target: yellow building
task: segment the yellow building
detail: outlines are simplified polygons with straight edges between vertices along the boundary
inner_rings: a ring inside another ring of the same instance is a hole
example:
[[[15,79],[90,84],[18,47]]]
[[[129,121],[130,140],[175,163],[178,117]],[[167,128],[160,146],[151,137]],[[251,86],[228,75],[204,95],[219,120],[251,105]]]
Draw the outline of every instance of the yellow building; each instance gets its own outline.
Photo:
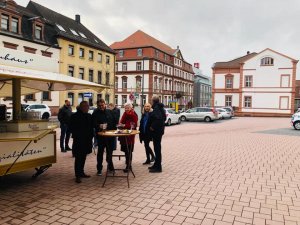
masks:
[[[90,90],[66,91],[60,93],[59,104],[61,107],[66,99],[70,100],[74,108],[83,100],[88,100],[91,106],[96,104],[97,99],[103,98],[108,103],[114,102],[115,94],[114,95],[115,61],[115,52],[83,25],[80,21],[80,16],[76,15],[75,20],[67,17],[49,9],[37,3],[30,1],[27,6],[27,8],[39,16],[52,25],[53,26],[45,26],[45,29],[53,29],[48,32],[53,32],[53,38],[56,38],[58,44],[61,49],[60,54],[60,73],[66,74],[70,76],[105,85],[108,87],[101,92],[100,94]]]

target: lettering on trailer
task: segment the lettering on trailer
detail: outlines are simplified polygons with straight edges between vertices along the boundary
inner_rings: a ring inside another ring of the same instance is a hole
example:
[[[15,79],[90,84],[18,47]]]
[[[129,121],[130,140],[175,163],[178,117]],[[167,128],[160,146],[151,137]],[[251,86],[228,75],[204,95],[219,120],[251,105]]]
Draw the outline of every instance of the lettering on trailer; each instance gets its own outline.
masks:
[[[2,161],[7,159],[16,158],[20,156],[20,158],[27,156],[34,155],[36,155],[42,153],[43,151],[39,149],[27,149],[29,150],[25,150],[23,153],[18,151],[15,151],[7,155],[6,154],[0,155],[0,165]],[[45,147],[44,149],[46,149]]]
[[[5,56],[1,55],[0,54],[0,59],[2,59],[6,61],[10,61],[22,63],[22,64],[25,63],[23,64],[28,64],[29,62],[33,62],[33,59],[19,59],[15,57],[10,55],[11,54],[6,54]]]

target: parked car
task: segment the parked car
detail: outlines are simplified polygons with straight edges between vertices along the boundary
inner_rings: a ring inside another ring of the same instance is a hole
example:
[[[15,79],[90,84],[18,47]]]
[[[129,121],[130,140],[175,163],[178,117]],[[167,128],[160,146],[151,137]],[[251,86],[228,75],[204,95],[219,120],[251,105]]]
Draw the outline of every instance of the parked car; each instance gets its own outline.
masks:
[[[216,110],[217,110],[219,114],[219,118],[221,119],[232,118],[231,112],[225,109],[221,108],[217,108]]]
[[[198,107],[187,110],[186,112],[180,114],[180,117],[181,121],[194,120],[202,120],[206,122],[208,122],[213,121],[218,119],[218,113],[214,108],[202,107]]]
[[[173,109],[169,108],[165,108],[166,118],[165,122],[169,127],[172,124],[180,124],[181,122],[180,118],[180,114],[176,113]]]
[[[51,111],[49,107],[45,104],[22,104],[22,111],[31,112],[40,112],[41,118],[42,119],[49,119],[49,118],[51,115]]]
[[[300,112],[297,111],[296,113],[292,115],[291,121],[291,125],[295,128],[293,129],[300,130]]]
[[[222,109],[224,109],[229,112],[230,112],[232,118],[233,116],[234,118],[234,111],[232,107],[228,106],[226,107],[222,107]]]

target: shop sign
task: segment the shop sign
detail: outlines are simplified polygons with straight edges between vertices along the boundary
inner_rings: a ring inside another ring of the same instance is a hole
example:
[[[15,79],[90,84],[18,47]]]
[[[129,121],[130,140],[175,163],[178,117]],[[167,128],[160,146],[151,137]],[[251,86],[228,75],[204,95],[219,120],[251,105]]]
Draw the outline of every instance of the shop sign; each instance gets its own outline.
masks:
[[[59,64],[58,59],[55,59],[36,54],[29,53],[17,50],[6,48],[0,48],[0,65],[4,65],[23,68],[37,70],[49,72],[53,72],[58,73],[59,71]]]

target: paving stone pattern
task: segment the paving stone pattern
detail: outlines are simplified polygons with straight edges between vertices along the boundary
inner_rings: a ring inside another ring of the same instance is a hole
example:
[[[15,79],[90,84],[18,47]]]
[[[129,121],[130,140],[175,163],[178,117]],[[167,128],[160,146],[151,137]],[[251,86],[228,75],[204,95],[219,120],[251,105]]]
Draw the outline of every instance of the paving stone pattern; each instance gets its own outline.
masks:
[[[157,225],[161,224],[168,225],[174,224],[235,225],[253,224],[260,225],[300,225],[300,132],[289,127],[290,118],[233,118],[235,119],[210,123],[196,122],[188,122],[166,128],[166,134],[163,139],[163,174],[149,174],[146,166],[141,165],[145,158],[143,146],[137,141],[134,152],[133,168],[136,175],[135,179],[131,176],[130,181],[131,188],[127,188],[126,179],[108,179],[105,187],[101,188],[104,178],[96,176],[96,158],[94,154],[89,155],[86,166],[86,173],[93,176],[88,179],[84,179],[80,185],[74,182],[73,159],[70,152],[63,154],[58,151],[58,162],[44,174],[34,180],[30,179],[34,171],[28,171],[8,176],[0,180],[0,224],[89,224],[136,224],[145,225],[150,224]],[[115,159],[115,167],[124,167],[124,160]],[[273,132],[282,129],[289,132]]]

